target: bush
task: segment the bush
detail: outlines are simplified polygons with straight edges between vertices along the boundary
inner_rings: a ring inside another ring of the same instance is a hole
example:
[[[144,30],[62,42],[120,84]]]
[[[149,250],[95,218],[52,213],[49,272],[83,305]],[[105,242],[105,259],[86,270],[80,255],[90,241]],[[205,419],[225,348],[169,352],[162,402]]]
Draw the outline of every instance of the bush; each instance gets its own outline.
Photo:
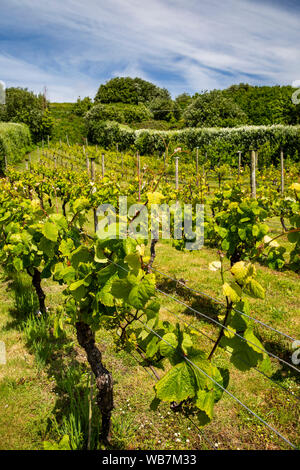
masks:
[[[106,149],[114,147],[118,143],[120,151],[125,150],[131,148],[134,144],[135,139],[134,132],[129,128],[121,127],[115,122],[104,121],[89,120],[87,123],[88,140],[90,143],[97,144]]]
[[[35,95],[34,93],[22,88],[12,88],[14,87],[6,89],[6,100],[5,105],[0,106],[0,116],[2,121],[9,122],[23,123],[28,125],[32,135],[33,141],[37,142],[51,134],[53,124],[53,120],[51,115],[47,108],[48,103],[46,101],[43,95]]]
[[[232,127],[243,124],[246,124],[248,120],[246,115],[234,101],[222,95],[222,92],[215,90],[214,91],[200,95],[188,106],[183,115],[186,125],[192,127]]]
[[[282,125],[266,126],[246,126],[235,128],[188,128],[180,130],[162,131],[144,129],[134,130],[124,126],[113,125],[104,123],[95,123],[90,123],[90,141],[106,147],[113,147],[118,143],[120,148],[127,149],[133,146],[142,154],[151,154],[154,150],[164,151],[165,144],[173,146],[182,146],[192,151],[197,147],[203,152],[214,153],[214,159],[231,164],[232,160],[237,161],[237,151],[241,151],[243,155],[243,163],[249,163],[249,150],[262,148],[265,162],[276,164],[280,158],[280,148],[282,147],[286,157],[295,162],[299,161],[300,147],[300,126],[286,126]]]
[[[9,123],[0,123],[0,171],[2,175],[5,167],[5,155],[8,163],[14,163],[21,160],[24,156],[30,149],[31,141],[30,133],[28,128],[25,124]]]
[[[133,105],[118,103],[120,104],[98,104],[94,106],[86,113],[85,117],[88,122],[93,121],[114,121],[123,124],[130,124],[133,122],[139,122],[145,120],[151,119],[152,115],[150,111],[143,105]]]
[[[83,116],[90,110],[93,105],[93,103],[90,97],[86,97],[82,99],[79,97],[73,107],[73,112],[78,116]]]

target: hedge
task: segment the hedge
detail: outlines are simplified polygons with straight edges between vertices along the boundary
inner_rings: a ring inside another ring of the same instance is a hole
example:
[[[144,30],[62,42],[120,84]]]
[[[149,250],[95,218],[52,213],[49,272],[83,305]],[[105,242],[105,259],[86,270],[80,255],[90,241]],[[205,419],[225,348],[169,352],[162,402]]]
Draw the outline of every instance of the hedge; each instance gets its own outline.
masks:
[[[120,148],[127,150],[131,148],[137,150],[142,154],[151,154],[165,151],[165,144],[171,148],[177,146],[182,146],[188,150],[193,151],[198,146],[202,155],[206,152],[209,158],[219,155],[223,161],[230,163],[233,155],[236,160],[236,152],[240,151],[248,157],[250,149],[261,150],[266,163],[277,163],[280,157],[280,147],[284,150],[286,157],[293,161],[298,162],[300,153],[300,126],[273,125],[269,126],[245,126],[233,128],[188,128],[180,130],[162,131],[147,129],[134,130],[126,126],[122,126],[112,122],[94,122],[88,129],[90,141],[109,149],[118,143]]]
[[[13,163],[21,160],[28,151],[31,144],[31,138],[29,128],[24,124],[12,123],[0,122],[0,171],[2,174],[5,167],[5,155],[8,163]]]

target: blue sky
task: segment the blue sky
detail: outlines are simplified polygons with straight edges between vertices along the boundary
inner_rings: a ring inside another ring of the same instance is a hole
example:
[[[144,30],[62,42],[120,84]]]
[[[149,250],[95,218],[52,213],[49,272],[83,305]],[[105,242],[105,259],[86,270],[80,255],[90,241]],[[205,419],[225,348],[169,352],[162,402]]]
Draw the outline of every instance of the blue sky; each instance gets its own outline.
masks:
[[[76,101],[78,96],[94,96],[99,85],[116,76],[138,76],[169,89],[173,97],[183,92],[193,93],[201,90],[226,87],[234,83],[245,82],[258,85],[289,84],[297,85],[300,81],[300,2],[289,0],[282,1],[260,0],[62,0],[12,0],[6,1],[0,0],[0,79],[8,86],[23,86],[40,93],[46,85],[50,101]]]

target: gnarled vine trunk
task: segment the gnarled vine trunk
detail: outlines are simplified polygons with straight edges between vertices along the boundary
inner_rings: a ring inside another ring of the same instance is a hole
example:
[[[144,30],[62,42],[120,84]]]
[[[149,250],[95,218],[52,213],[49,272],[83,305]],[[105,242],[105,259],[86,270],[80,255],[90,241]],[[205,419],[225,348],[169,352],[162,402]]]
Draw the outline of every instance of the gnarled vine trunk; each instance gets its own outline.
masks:
[[[28,269],[27,271],[30,276],[31,276],[32,280],[32,285],[34,286],[39,302],[40,312],[45,315],[46,311],[45,300],[46,296],[41,286],[41,275],[40,271],[36,268],[33,269],[33,275]]]
[[[110,444],[111,424],[111,414],[114,407],[113,402],[113,384],[112,375],[104,366],[102,362],[102,355],[95,343],[95,336],[89,325],[83,322],[77,322],[76,324],[77,338],[80,345],[86,352],[87,358],[95,377],[96,383],[98,389],[97,404],[101,413],[102,419],[102,426],[100,440],[106,444]]]

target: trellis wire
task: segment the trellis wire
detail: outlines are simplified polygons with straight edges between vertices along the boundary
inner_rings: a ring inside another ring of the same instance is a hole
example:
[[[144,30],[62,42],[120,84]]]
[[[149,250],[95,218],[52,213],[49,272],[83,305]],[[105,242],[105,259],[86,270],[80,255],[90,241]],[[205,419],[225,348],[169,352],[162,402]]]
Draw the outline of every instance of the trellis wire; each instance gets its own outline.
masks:
[[[201,312],[200,312],[187,304],[165,292],[160,290],[161,289],[156,288],[157,291],[171,298],[177,302],[183,305],[190,310],[199,315],[220,326],[224,329],[228,330],[231,334],[233,334],[241,339],[246,342],[256,347],[256,348],[269,355],[288,366],[288,367],[292,368],[298,372],[300,372],[297,368],[283,359],[268,351],[264,349],[247,339],[240,335],[236,332],[230,329],[221,323],[205,314]]]
[[[283,440],[291,447],[294,449],[298,448],[293,444],[278,431],[274,427],[270,425],[262,418],[253,411],[230,392],[227,390],[198,366],[191,361],[187,356],[182,355],[185,361],[189,363],[203,374],[232,398],[236,401],[249,412]],[[138,319],[139,322],[146,328],[167,344],[175,350],[177,349],[167,341],[145,323]]]
[[[294,449],[298,448],[293,444],[278,431],[274,427],[270,425],[258,415],[236,397],[232,393],[227,390],[204,371],[200,367],[195,364],[186,356],[182,355],[183,358],[194,367],[202,373],[220,388],[249,412],[266,426],[278,436],[283,440],[291,447]],[[167,341],[145,323],[139,319],[137,319],[142,325],[150,331],[167,344],[175,350],[177,349]],[[115,262],[107,258],[110,263],[114,264],[125,271],[129,273],[129,271]],[[262,350],[266,353],[268,351]],[[196,313],[200,313],[197,310]],[[243,337],[241,337],[246,341]]]
[[[181,285],[187,289],[194,292],[198,294],[206,297],[224,306],[226,306],[226,304],[222,301],[213,297],[208,294],[185,285],[184,283],[171,277],[171,276],[157,269],[152,267],[151,269],[170,279],[175,282]],[[263,322],[262,321],[250,316],[247,314],[234,307],[233,308],[234,310],[244,316],[279,334],[286,337],[287,338],[294,342],[295,340],[294,338],[278,330]]]
[[[186,417],[195,427],[200,433],[204,439],[205,441],[209,443],[213,450],[216,450],[215,446],[206,435],[204,431],[199,428],[191,419],[189,416],[186,416]],[[153,374],[148,370],[146,366],[144,366],[140,363],[139,359],[135,357],[132,353],[127,351],[128,354],[137,362],[139,366],[143,367],[143,368],[147,373],[150,377],[150,378],[156,382],[158,381],[154,374]]]
[[[166,310],[181,321],[186,324],[187,328],[190,330],[192,329],[196,331],[204,336],[212,342],[215,344],[216,340],[212,338],[204,332],[190,323],[187,322],[178,315],[163,305],[162,308]],[[295,398],[300,401],[300,396],[297,395],[285,387],[281,384],[272,379],[272,378],[256,367],[254,365],[253,369],[255,370],[273,383],[281,388],[288,393],[294,398]],[[223,347],[219,344],[219,347],[223,349],[226,353],[230,355],[230,352],[228,351]],[[246,361],[241,358],[240,359],[240,360],[249,366],[249,365]]]

